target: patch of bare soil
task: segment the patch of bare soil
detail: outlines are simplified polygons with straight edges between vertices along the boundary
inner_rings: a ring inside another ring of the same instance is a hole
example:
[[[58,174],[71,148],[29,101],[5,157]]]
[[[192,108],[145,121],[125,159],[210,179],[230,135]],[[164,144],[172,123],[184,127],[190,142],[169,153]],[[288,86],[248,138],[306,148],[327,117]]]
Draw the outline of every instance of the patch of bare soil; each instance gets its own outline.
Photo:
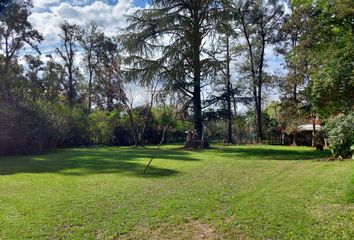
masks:
[[[235,230],[231,232],[225,236],[212,227],[208,224],[194,219],[195,220],[190,220],[184,224],[178,224],[173,226],[165,224],[156,229],[152,229],[146,226],[140,226],[128,233],[123,235],[118,236],[113,239],[120,240],[131,240],[135,239],[158,240],[197,240],[218,240],[227,239],[244,240],[249,239]]]

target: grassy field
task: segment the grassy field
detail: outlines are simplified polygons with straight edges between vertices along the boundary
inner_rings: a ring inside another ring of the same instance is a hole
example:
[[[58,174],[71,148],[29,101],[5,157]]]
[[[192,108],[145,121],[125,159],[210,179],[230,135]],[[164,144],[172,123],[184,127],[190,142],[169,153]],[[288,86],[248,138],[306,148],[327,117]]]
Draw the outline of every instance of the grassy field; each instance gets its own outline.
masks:
[[[43,155],[0,158],[0,239],[177,239],[354,239],[354,161],[350,160],[330,162],[315,160],[329,155],[325,152],[317,152],[309,148],[299,147],[266,146],[255,146],[218,147],[210,150],[196,151],[184,151],[175,146],[165,146],[146,175],[141,174],[154,148],[113,147],[99,148],[83,148],[63,150]]]

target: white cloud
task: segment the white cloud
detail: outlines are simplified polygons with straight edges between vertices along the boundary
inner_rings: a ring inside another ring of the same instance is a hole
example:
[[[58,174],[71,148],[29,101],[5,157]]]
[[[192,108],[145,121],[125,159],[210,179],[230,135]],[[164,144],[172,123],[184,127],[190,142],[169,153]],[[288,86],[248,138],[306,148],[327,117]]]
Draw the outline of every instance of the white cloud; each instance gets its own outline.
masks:
[[[81,25],[85,25],[91,21],[95,21],[100,25],[105,28],[105,33],[108,35],[114,35],[118,29],[126,26],[126,19],[125,15],[135,12],[138,8],[133,4],[133,0],[120,0],[114,5],[110,5],[102,1],[77,1],[43,0],[33,0],[34,7],[29,20],[38,31],[43,34],[45,40],[41,45],[42,51],[46,54],[53,50],[58,43],[59,25],[65,20],[71,23],[75,23]],[[90,2],[90,4],[83,4],[86,2]]]
[[[60,3],[60,0],[33,0],[33,4],[34,8],[33,7],[32,11],[37,12],[43,12],[47,10],[50,5],[56,4]]]

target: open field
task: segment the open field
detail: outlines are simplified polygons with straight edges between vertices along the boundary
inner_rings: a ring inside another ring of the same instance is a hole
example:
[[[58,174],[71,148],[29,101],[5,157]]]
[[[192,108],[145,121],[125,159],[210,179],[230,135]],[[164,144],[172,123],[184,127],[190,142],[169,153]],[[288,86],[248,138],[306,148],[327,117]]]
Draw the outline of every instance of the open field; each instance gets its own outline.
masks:
[[[200,151],[186,151],[174,146],[165,146],[153,163],[147,175],[141,174],[154,148],[114,147],[68,149],[37,156],[0,157],[0,239],[180,239],[354,239],[354,161],[350,160],[330,162],[314,160],[326,156],[329,152],[316,152],[310,148],[300,147],[266,146],[241,146],[223,147]]]

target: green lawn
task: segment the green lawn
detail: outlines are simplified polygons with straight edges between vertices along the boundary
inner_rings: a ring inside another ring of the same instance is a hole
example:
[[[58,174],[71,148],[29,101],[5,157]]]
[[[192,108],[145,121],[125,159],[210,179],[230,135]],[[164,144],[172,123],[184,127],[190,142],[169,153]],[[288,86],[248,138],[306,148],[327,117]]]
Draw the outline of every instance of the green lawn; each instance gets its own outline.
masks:
[[[147,175],[141,174],[153,151],[153,148],[114,147],[69,149],[38,156],[0,157],[0,239],[177,239],[354,239],[354,161],[350,160],[330,162],[315,160],[327,156],[328,152],[317,152],[309,148],[299,147],[266,146],[255,146],[218,147],[211,150],[195,151],[185,151],[176,146],[165,146],[153,163]]]

